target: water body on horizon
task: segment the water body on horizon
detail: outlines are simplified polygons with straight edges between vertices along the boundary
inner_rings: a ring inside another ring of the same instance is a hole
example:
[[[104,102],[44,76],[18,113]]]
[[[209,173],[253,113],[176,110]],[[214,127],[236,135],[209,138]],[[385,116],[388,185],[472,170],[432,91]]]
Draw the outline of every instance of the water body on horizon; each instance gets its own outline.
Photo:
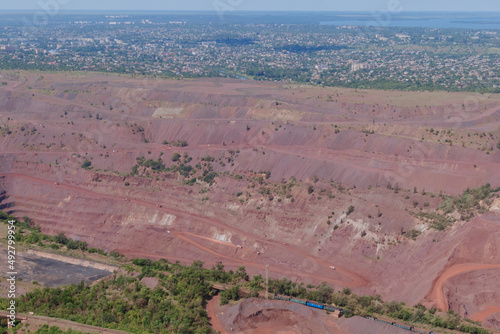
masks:
[[[393,27],[422,28],[438,28],[473,29],[484,30],[482,29],[496,30],[500,29],[500,13],[405,13],[391,13],[384,11],[354,15],[339,15],[333,20],[321,21],[319,25],[349,26],[347,25],[358,26]]]
[[[500,30],[500,12],[408,12],[404,11],[398,12],[392,12],[382,9],[380,11],[368,12],[299,12],[281,11],[269,12],[247,11],[227,11],[220,13],[213,11],[159,11],[155,12],[147,11],[61,11],[55,16],[50,18],[48,25],[64,25],[72,21],[89,21],[98,24],[108,24],[108,21],[123,22],[147,19],[154,23],[184,22],[188,24],[214,25],[223,24],[241,24],[246,25],[263,24],[353,26],[395,27],[418,28],[448,28],[490,30]],[[0,23],[9,26],[17,26],[22,24],[20,17],[29,17],[34,13],[29,11],[0,11]]]

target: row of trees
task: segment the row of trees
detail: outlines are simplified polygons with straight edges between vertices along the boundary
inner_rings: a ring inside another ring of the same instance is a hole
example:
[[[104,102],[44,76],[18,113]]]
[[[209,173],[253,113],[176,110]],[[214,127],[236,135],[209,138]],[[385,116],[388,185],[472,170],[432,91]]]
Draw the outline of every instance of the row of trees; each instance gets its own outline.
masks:
[[[62,288],[39,288],[19,298],[18,312],[27,312],[35,310],[37,314],[66,319],[80,323],[122,330],[135,333],[213,333],[205,309],[206,303],[217,292],[211,287],[215,283],[236,283],[248,279],[245,268],[241,267],[236,271],[226,271],[221,263],[205,270],[201,261],[194,261],[191,266],[183,266],[177,263],[173,264],[165,260],[153,261],[146,259],[136,259],[131,262],[143,272],[135,277],[125,275],[115,276],[91,286],[82,283]],[[144,277],[157,277],[159,284],[153,289],[149,288],[140,281]],[[0,299],[0,307],[7,307],[7,299]]]

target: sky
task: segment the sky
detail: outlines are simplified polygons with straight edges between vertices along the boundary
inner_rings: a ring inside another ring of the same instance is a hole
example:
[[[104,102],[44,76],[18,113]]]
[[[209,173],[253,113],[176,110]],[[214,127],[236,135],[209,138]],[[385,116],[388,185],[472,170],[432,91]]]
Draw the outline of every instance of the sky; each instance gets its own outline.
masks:
[[[500,0],[494,0],[362,0],[180,0],[59,0],[0,0],[0,10],[14,10],[25,9],[39,10],[45,8],[51,9],[57,7],[64,10],[163,10],[167,11],[174,10],[213,10],[217,7],[243,11],[247,10],[266,11],[291,10],[296,11],[383,11],[395,8],[401,11],[469,11],[500,12]]]

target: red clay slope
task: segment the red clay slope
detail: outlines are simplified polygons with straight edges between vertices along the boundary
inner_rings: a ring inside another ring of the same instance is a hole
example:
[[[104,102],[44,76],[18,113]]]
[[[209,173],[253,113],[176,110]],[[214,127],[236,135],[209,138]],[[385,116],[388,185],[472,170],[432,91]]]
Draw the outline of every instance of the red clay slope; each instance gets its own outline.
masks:
[[[294,86],[233,80],[154,81],[117,76],[77,74],[39,74],[24,72],[0,88],[0,207],[19,216],[28,215],[41,225],[43,232],[54,234],[61,232],[100,248],[120,251],[127,255],[178,260],[188,263],[195,259],[211,264],[221,261],[232,270],[244,264],[251,274],[262,273],[268,263],[272,276],[307,282],[329,282],[337,288],[351,286],[359,293],[379,293],[386,299],[398,299],[413,305],[423,300],[430,304],[444,302],[438,295],[446,283],[456,285],[467,276],[458,275],[449,281],[447,269],[464,264],[497,265],[500,261],[497,249],[499,220],[498,213],[490,213],[467,222],[459,221],[445,231],[435,231],[409,212],[434,212],[440,203],[439,192],[458,194],[468,187],[477,187],[489,182],[494,187],[500,186],[500,155],[496,145],[499,140],[500,97],[493,95],[383,92]],[[218,174],[212,187],[201,181],[189,187],[177,172],[166,172],[142,177],[128,175],[139,157],[163,161],[170,168],[174,152],[189,155],[192,167],[206,163],[202,158],[210,155],[215,159],[211,164]],[[423,232],[416,240],[404,237],[411,229]],[[163,142],[187,141],[187,147],[171,147]],[[258,181],[258,171],[270,171],[270,179]],[[92,162],[92,170],[81,169],[84,158]],[[497,303],[484,299],[489,304],[475,303],[478,310]],[[387,188],[388,182],[401,188],[398,192]],[[356,209],[351,215],[345,215],[351,205]]]

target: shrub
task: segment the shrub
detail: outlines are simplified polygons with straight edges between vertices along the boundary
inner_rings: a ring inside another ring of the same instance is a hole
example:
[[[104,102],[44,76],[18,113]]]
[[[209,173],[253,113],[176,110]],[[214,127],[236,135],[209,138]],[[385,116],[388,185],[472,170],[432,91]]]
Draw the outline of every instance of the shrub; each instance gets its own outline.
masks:
[[[231,288],[225,290],[220,293],[220,305],[224,305],[228,303],[231,300],[235,300],[235,301],[239,300],[242,296],[239,290],[239,287],[240,286],[236,285]]]
[[[417,230],[413,229],[409,231],[408,231],[405,236],[414,240],[421,234],[421,232]]]
[[[211,155],[207,155],[207,156],[201,158],[202,161],[212,162],[216,159],[215,158],[210,156]]]
[[[184,147],[188,146],[188,142],[185,140],[179,140],[171,142],[170,143],[171,145],[177,147]]]
[[[177,162],[181,157],[181,155],[180,154],[176,152],[177,153],[174,153],[172,157],[172,161]]]
[[[153,261],[149,259],[139,258],[135,258],[137,259],[133,259],[132,262],[134,265],[141,266],[151,266],[152,262]]]
[[[112,251],[108,254],[112,257],[117,258],[121,256],[121,254],[116,251]]]
[[[90,169],[92,162],[86,159],[85,159],[81,165],[81,168],[88,169]]]
[[[59,244],[67,244],[68,240],[69,240],[62,231],[59,234],[54,237],[54,241]]]
[[[190,180],[183,182],[187,185],[192,186],[196,183],[197,179],[195,176],[194,178],[191,178]]]
[[[217,175],[217,173],[215,172],[211,172],[207,174],[206,174],[203,179],[204,182],[211,184],[213,183],[214,179]]]

